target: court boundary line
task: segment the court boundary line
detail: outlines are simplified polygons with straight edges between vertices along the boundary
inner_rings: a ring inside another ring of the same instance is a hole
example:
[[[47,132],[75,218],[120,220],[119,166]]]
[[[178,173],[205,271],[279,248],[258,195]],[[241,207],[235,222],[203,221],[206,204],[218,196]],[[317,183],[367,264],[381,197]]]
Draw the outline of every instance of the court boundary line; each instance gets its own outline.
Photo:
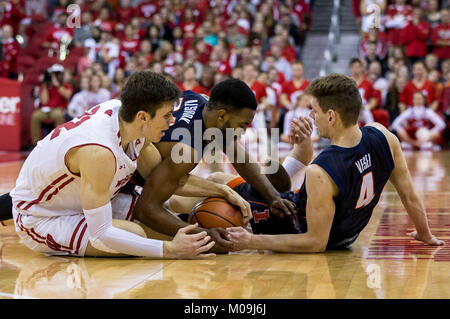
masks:
[[[20,296],[16,294],[12,294],[0,292],[0,298],[1,296],[5,297],[9,297],[15,299],[39,299],[37,298],[26,296]]]

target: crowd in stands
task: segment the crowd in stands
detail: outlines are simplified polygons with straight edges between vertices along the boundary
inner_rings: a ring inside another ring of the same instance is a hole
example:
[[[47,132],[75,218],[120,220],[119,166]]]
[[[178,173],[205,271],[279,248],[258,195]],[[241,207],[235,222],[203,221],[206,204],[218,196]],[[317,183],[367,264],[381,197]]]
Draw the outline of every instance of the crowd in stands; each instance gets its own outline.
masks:
[[[449,139],[450,107],[450,18],[447,0],[353,0],[353,11],[355,18],[361,29],[360,57],[351,61],[357,66],[351,68],[352,76],[358,83],[366,110],[370,110],[374,120],[388,127],[401,139],[403,149],[427,149],[438,150],[444,147],[448,147]],[[354,76],[354,68],[358,74]]]
[[[67,60],[52,64],[51,68],[39,75],[34,92],[35,108],[31,121],[32,144],[42,137],[42,128],[46,123],[57,124],[78,116],[91,107],[111,98],[117,98],[128,76],[136,71],[149,70],[161,73],[174,81],[181,89],[207,94],[216,83],[231,77],[241,79],[251,87],[259,104],[252,128],[279,128],[281,141],[287,143],[289,123],[293,117],[308,114],[310,98],[303,93],[310,82],[304,76],[304,66],[301,61],[304,44],[313,19],[310,8],[311,0],[145,0],[50,0],[0,0],[2,49],[0,67],[0,76],[16,79],[28,69],[20,68],[28,59],[18,60],[20,50],[34,41],[30,31],[35,20],[50,22],[41,37],[40,48],[48,57],[61,55],[70,40]],[[349,75],[358,83],[363,103],[360,121],[361,125],[376,121],[395,131],[402,141],[403,148],[430,149],[436,150],[448,146],[450,105],[450,18],[446,0],[352,0],[355,19],[361,28],[360,55],[349,62]],[[376,18],[370,10],[376,4],[381,15]],[[80,10],[67,10],[74,3]]]

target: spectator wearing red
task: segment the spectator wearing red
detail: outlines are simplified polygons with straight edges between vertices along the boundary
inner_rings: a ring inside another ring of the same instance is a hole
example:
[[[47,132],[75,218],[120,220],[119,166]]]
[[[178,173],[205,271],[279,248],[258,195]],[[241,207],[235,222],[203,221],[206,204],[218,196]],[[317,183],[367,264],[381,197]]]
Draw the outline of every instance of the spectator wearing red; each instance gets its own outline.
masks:
[[[386,13],[385,27],[388,28],[388,39],[390,45],[402,45],[402,29],[405,28],[412,16],[412,7],[406,4],[406,0],[395,0],[395,3],[387,6]]]
[[[264,104],[267,96],[266,91],[266,86],[262,83],[258,81],[257,80],[258,71],[257,70],[253,63],[248,63],[243,66],[243,79],[242,79],[251,89],[255,95],[258,104]]]
[[[450,58],[450,17],[448,9],[443,9],[440,11],[441,15],[441,21],[434,29],[433,27],[431,38],[431,42],[433,46],[433,52],[439,59],[444,60]]]
[[[2,28],[2,43],[1,60],[4,70],[3,70],[5,75],[10,78],[15,79],[17,78],[17,59],[20,49],[19,45],[13,36],[13,28],[9,25],[4,25]]]
[[[262,65],[262,71],[267,72],[272,68],[275,67],[276,59],[274,56],[269,54],[264,59],[264,61]],[[277,80],[276,80],[282,87],[286,81],[286,79],[283,72],[281,72],[277,70],[278,74]]]
[[[152,16],[160,10],[160,1],[158,0],[149,0],[145,1],[142,1],[136,8],[135,15],[145,20],[151,19]]]
[[[267,98],[267,102],[270,108],[271,112],[270,125],[269,123],[270,128],[274,128],[279,126],[280,119],[281,117],[281,113],[282,107],[280,103],[280,97],[282,93],[282,85],[278,81],[278,72],[275,67],[272,66],[267,73],[266,90]]]
[[[364,69],[361,60],[357,58],[355,58],[350,61],[350,73],[352,78],[356,83],[358,87],[361,97],[362,101],[362,108],[360,117],[359,122],[365,124],[369,124],[375,120],[373,115],[371,111],[378,107],[378,96],[376,91],[372,84],[364,75]]]
[[[121,25],[125,26],[130,23],[133,16],[135,12],[135,8],[132,7],[132,5],[131,0],[121,0],[120,2],[120,6],[117,10],[117,17],[118,21]]]
[[[196,93],[203,94],[208,94],[208,90],[200,85],[199,84],[196,79],[196,70],[194,66],[193,65],[189,65],[184,69],[183,76],[183,82],[181,83],[177,83],[177,85],[180,89],[182,91],[190,90]]]
[[[183,34],[185,38],[193,39],[195,37],[195,33],[197,29],[200,25],[196,18],[191,9],[187,8],[184,12],[184,14],[180,22],[180,27],[182,28]]]
[[[292,14],[294,14],[297,18],[299,23],[298,25],[300,29],[300,31],[305,31],[309,30],[312,25],[312,16],[309,5],[307,4],[305,0],[298,0],[294,1],[292,0],[290,1],[286,1],[286,6],[287,4],[290,9],[291,7],[290,5],[289,7],[289,2],[293,3],[294,5],[292,9]]]
[[[115,31],[116,26],[116,22],[111,18],[111,14],[110,10],[106,7],[102,7],[100,10],[98,18],[94,21],[93,25],[97,27],[102,31],[106,31],[112,33]]]
[[[431,149],[440,150],[439,146],[433,144],[440,144],[442,140],[441,132],[442,133],[446,126],[444,120],[434,111],[427,107],[427,99],[423,93],[418,91],[413,94],[413,106],[402,113],[396,118],[392,125],[392,127],[396,132],[402,142],[402,147],[406,149],[416,148],[421,149]]]
[[[355,23],[359,26],[361,26],[362,14],[361,16],[360,5],[361,0],[352,0],[352,11],[355,18]]]
[[[63,83],[63,74],[64,68],[58,64],[54,64],[46,73],[43,77],[40,88],[40,107],[33,112],[31,118],[31,126],[32,144],[36,145],[41,138],[41,126],[43,121],[49,119],[53,121],[56,126],[65,122],[64,111],[66,109],[73,92],[73,88],[71,84]]]
[[[135,54],[139,50],[140,46],[140,39],[134,28],[129,23],[125,28],[125,34],[124,38],[121,39],[120,44],[120,55],[125,54],[129,56],[131,56]]]
[[[428,80],[428,71],[424,62],[420,61],[416,61],[413,65],[412,74],[413,72],[413,78],[404,87],[400,96],[400,102],[399,107],[402,112],[408,107],[413,106],[413,97],[414,93],[418,91],[423,93],[423,94],[427,99],[427,105],[434,111],[436,111],[439,105],[439,102],[436,96],[436,87],[432,82]]]
[[[360,56],[367,56],[367,48],[368,44],[372,42],[376,42],[377,46],[376,53],[381,59],[385,59],[388,51],[388,41],[386,33],[380,30],[380,29],[375,27],[371,28],[370,27],[368,32],[363,34],[362,38],[360,42]]]
[[[304,76],[304,68],[303,63],[299,61],[292,62],[292,73],[293,77],[291,81],[287,82],[283,85],[282,92],[280,99],[280,103],[285,110],[291,110],[295,105],[298,96],[304,92],[309,84],[309,81],[306,80]]]
[[[18,33],[20,23],[22,19],[26,18],[26,15],[24,14],[23,7],[17,4],[12,1],[0,1],[0,11],[2,11],[2,14],[0,22],[0,27],[6,25],[10,25],[13,29],[14,35]]]
[[[55,50],[59,49],[60,42],[63,36],[67,35],[73,38],[74,36],[74,29],[66,26],[66,23],[68,15],[64,12],[59,15],[58,19],[58,23],[48,29],[45,35],[45,39],[43,45],[44,48],[51,48]]]
[[[429,25],[426,21],[422,19],[423,10],[419,7],[414,7],[412,17],[412,19],[402,31],[401,35],[402,39],[402,44],[405,45],[406,54],[412,64],[419,59],[424,58],[427,53],[427,39],[430,33],[430,29]]]

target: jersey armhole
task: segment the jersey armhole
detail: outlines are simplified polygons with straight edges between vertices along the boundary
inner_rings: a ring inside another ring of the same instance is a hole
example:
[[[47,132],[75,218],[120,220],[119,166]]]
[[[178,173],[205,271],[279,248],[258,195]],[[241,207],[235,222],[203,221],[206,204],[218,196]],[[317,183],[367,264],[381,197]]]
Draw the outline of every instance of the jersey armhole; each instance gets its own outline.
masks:
[[[116,173],[117,169],[117,160],[115,155],[113,151],[108,147],[104,145],[96,143],[83,143],[85,144],[81,144],[72,146],[64,152],[64,165],[68,172],[73,175],[77,177],[80,177],[80,174],[75,173],[70,170],[67,164],[66,157],[69,151],[70,151],[73,149],[85,146],[92,145],[99,146],[104,148],[110,151],[114,158],[115,162],[115,170],[114,174]]]

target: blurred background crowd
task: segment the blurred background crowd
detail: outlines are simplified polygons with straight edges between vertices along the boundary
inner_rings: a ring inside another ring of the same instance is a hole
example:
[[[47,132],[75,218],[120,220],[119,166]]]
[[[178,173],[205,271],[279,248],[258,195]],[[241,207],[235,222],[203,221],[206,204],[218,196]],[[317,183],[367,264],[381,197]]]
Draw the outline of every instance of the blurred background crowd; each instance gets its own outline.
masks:
[[[128,76],[134,72],[148,69],[163,74],[175,82],[180,89],[208,94],[216,83],[231,77],[245,81],[254,92],[259,105],[251,128],[279,128],[281,143],[289,149],[289,124],[294,117],[309,115],[311,97],[303,93],[312,79],[305,79],[302,51],[314,18],[311,12],[315,0],[97,0],[49,0],[0,0],[1,53],[0,76],[21,81],[28,89],[31,107],[30,118],[30,144],[35,145],[40,138],[55,126],[80,115],[86,110],[109,99],[118,97]],[[446,0],[352,0],[353,14],[361,32],[360,49],[348,63],[348,74],[358,83],[364,107],[360,119],[361,125],[376,121],[398,134],[404,149],[440,150],[448,147],[450,115],[450,17]],[[378,6],[380,15],[375,18],[370,9],[374,4]],[[320,145],[320,140],[315,131],[312,139]]]

